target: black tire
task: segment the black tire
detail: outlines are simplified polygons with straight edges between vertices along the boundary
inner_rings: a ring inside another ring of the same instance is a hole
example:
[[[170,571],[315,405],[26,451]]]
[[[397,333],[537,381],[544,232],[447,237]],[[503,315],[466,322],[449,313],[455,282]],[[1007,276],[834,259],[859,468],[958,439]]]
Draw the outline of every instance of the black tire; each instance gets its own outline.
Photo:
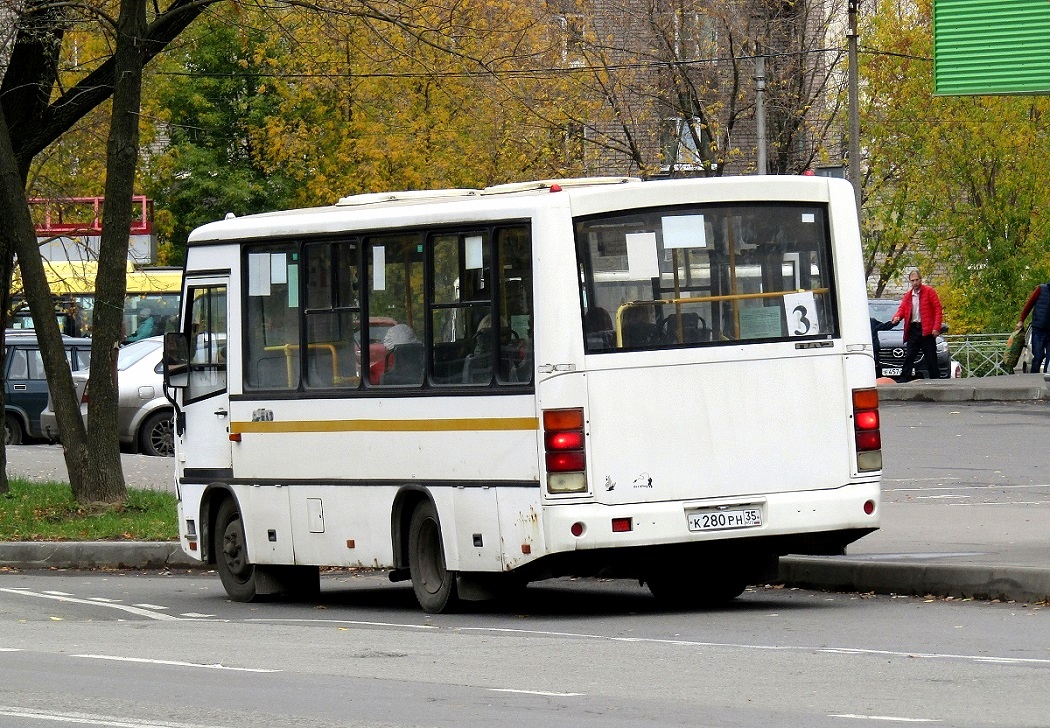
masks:
[[[256,567],[249,561],[246,546],[246,539],[238,505],[231,497],[222,502],[218,511],[215,526],[215,550],[217,569],[224,588],[231,599],[240,602],[253,602],[260,596],[256,579]]]
[[[447,570],[443,549],[440,525],[433,502],[426,501],[419,504],[412,513],[409,529],[409,568],[414,591],[418,602],[425,612],[436,613],[451,611],[458,605],[458,597],[455,574]]]
[[[670,571],[663,571],[649,575],[645,581],[655,599],[670,607],[690,609],[716,606],[735,599],[745,591],[747,585],[743,577],[726,575],[712,575],[705,577],[695,574]]]
[[[21,445],[24,440],[24,433],[20,422],[17,416],[7,413],[5,416],[5,441],[6,445]]]
[[[174,443],[175,433],[173,412],[169,410],[161,410],[148,416],[139,430],[140,450],[143,454],[158,457],[174,457]]]

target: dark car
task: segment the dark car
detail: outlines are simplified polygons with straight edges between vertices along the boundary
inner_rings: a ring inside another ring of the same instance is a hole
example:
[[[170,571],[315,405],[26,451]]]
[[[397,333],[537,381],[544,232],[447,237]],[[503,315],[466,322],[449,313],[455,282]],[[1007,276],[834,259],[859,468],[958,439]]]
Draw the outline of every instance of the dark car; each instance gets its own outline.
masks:
[[[904,321],[895,326],[877,332],[879,347],[877,367],[879,376],[901,379],[903,377],[902,368],[905,355],[904,332]],[[868,306],[873,333],[877,325],[886,324],[891,320],[899,307],[901,301],[892,299],[869,299]],[[948,345],[944,338],[938,334],[936,341],[938,367],[941,378],[950,378],[960,376],[961,372],[957,362],[953,362]],[[929,375],[921,349],[915,363],[916,376],[925,378]],[[947,331],[946,325],[941,331]]]
[[[5,442],[9,445],[20,445],[28,438],[38,439],[44,437],[40,422],[40,416],[48,401],[48,389],[40,349],[35,332],[31,330],[7,330],[5,337],[6,350],[5,395]],[[91,339],[63,337],[67,361],[73,371],[86,370],[90,361]]]

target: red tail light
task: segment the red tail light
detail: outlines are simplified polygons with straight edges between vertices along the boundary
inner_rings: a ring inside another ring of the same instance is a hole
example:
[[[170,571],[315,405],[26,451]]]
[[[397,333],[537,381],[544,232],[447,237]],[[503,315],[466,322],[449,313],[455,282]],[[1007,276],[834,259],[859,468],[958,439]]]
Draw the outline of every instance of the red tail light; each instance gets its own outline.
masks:
[[[852,397],[854,426],[858,469],[862,471],[880,470],[882,466],[880,422],[878,407],[878,393],[876,389],[853,390]]]
[[[586,491],[586,465],[583,409],[550,410],[543,412],[543,434],[548,493],[578,493]]]
[[[552,410],[543,412],[544,440],[548,472],[581,471],[585,469],[584,443],[583,425],[584,427],[583,409],[573,409],[571,410]]]

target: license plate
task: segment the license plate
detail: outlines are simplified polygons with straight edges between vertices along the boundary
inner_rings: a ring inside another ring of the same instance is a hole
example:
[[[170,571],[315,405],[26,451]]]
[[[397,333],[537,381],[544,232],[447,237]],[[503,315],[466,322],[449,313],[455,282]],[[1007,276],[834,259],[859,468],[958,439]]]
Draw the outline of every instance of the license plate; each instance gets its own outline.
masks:
[[[688,529],[692,531],[704,531],[758,527],[762,525],[762,514],[760,508],[744,508],[740,509],[694,511],[687,513]]]
[[[900,376],[902,372],[902,367],[884,367],[882,371],[884,376]]]

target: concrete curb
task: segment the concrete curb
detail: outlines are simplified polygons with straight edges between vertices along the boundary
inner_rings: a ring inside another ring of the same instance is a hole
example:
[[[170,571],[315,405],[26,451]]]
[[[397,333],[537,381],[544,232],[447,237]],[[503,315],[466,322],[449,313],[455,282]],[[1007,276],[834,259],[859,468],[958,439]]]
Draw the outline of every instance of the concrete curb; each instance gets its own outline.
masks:
[[[872,592],[883,594],[950,596],[963,598],[994,599],[1022,602],[1050,602],[1050,569],[1036,567],[969,564],[923,564],[886,561],[861,561],[840,557],[798,557],[781,557],[779,578],[787,586],[835,591]]]
[[[1006,375],[997,377],[947,380],[916,380],[908,383],[880,385],[878,389],[880,401],[960,402],[969,401],[1050,401],[1050,388],[1042,375]]]
[[[46,569],[50,568],[73,569],[135,569],[202,568],[203,564],[186,556],[177,542],[0,542],[0,566],[14,567],[24,569]]]

